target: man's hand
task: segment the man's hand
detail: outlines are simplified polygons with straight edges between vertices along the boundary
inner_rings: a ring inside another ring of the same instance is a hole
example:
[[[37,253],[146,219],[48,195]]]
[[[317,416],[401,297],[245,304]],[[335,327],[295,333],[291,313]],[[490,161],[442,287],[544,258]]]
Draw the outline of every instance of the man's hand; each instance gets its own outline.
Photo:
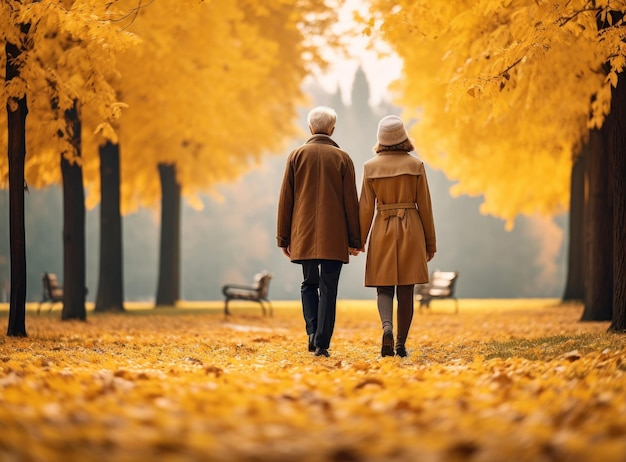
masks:
[[[351,256],[358,256],[359,253],[363,251],[363,249],[360,249],[349,247],[349,252]]]
[[[286,257],[290,258],[290,246],[286,246],[288,247],[283,247],[281,248],[283,253]]]
[[[434,258],[435,252],[427,252],[427,262],[429,262]]]

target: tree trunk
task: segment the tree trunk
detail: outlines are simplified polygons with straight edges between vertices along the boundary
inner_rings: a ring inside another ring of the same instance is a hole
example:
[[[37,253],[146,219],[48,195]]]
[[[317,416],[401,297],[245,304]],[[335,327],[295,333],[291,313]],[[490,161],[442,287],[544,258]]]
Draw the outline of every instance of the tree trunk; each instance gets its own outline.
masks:
[[[589,183],[588,214],[586,218],[588,245],[587,263],[585,269],[585,306],[581,321],[610,321],[612,317],[613,289],[613,219],[612,190],[609,160],[606,144],[610,113],[605,123],[600,131],[594,129],[590,133],[590,155],[587,162]]]
[[[10,267],[9,263],[10,257],[10,245],[9,226],[4,226],[0,225],[0,303],[9,303],[10,283]],[[0,222],[10,224],[9,211],[9,191],[2,190],[0,193]]]
[[[156,307],[173,307],[179,298],[180,260],[180,207],[181,195],[180,186],[177,181],[175,165],[158,164],[162,193],[161,224],[159,272],[156,302]]]
[[[28,111],[26,96],[8,101],[7,106],[8,142],[9,185],[10,229],[10,306],[7,336],[27,337],[25,322],[26,312],[25,306],[27,282],[25,239],[24,190],[25,186],[24,169],[26,150],[25,136],[26,132],[26,119]],[[11,43],[6,43],[5,47],[6,59],[6,69],[5,80],[8,82],[20,76],[20,62],[21,48]],[[22,26],[22,32],[28,31],[28,26]]]
[[[584,258],[585,252],[584,223],[585,195],[585,164],[589,145],[587,142],[583,147],[580,154],[575,159],[572,166],[570,190],[569,225],[569,235],[568,252],[567,275],[565,290],[562,299],[565,302],[584,302]]]
[[[122,222],[120,208],[120,168],[119,145],[107,141],[104,145],[99,147],[100,161],[101,194],[100,213],[100,244],[99,267],[99,278],[97,294],[94,311],[124,311],[123,272],[123,253]]]
[[[65,112],[65,116],[74,151],[71,156],[72,160],[68,160],[65,153],[61,155],[61,166],[63,181],[63,202],[64,206],[63,223],[63,243],[64,259],[63,282],[64,294],[62,316],[62,321],[71,319],[86,320],[85,302],[86,294],[86,261],[85,238],[85,211],[82,169],[78,162],[81,154],[81,123],[78,112],[77,101],[74,101],[73,107]]]
[[[612,90],[610,138],[606,142],[610,154],[613,173],[613,236],[614,247],[613,260],[613,318],[608,331],[626,333],[626,139],[626,77],[623,72],[619,77],[617,87]]]

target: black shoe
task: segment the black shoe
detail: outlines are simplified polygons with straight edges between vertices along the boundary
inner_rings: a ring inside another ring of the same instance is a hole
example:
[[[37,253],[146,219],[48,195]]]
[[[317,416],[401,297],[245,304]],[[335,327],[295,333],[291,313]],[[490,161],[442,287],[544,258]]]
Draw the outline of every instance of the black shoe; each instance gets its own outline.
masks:
[[[314,344],[314,340],[315,334],[309,334],[308,337],[308,350],[309,352],[313,352],[317,349],[316,348]]]
[[[407,355],[407,351],[405,347],[406,346],[398,346],[396,349],[396,355],[400,357],[406,357]]]
[[[385,331],[382,338],[382,343],[381,354],[383,357],[388,356],[394,356],[393,346],[394,342],[393,333],[390,331]]]
[[[330,355],[327,349],[326,348],[318,347],[317,347],[315,351],[315,356],[321,356],[330,357]]]

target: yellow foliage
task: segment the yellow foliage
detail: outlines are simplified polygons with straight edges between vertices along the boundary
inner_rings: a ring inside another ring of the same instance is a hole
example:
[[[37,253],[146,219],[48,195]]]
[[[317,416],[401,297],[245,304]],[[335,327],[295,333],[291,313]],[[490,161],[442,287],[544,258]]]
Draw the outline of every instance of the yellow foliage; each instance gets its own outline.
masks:
[[[606,332],[607,323],[578,323],[581,306],[556,306],[521,300],[480,302],[461,301],[461,314],[453,314],[444,301],[433,305],[432,313],[416,315],[408,342],[409,357],[380,358],[380,324],[374,303],[340,301],[330,358],[317,358],[307,351],[302,315],[296,302],[276,302],[274,318],[262,317],[256,305],[233,307],[234,315],[224,320],[218,302],[213,309],[182,308],[117,314],[92,314],[89,322],[59,322],[57,314],[37,316],[28,311],[29,339],[0,337],[0,457],[4,460],[120,460],[305,460],[435,460],[534,461],[542,459],[619,462],[626,452],[626,338]]]
[[[554,213],[566,209],[569,195],[569,172],[572,160],[587,136],[589,127],[600,127],[609,109],[611,86],[617,83],[617,74],[623,70],[626,56],[625,32],[622,20],[613,23],[607,10],[626,11],[623,2],[597,2],[593,9],[587,1],[484,0],[476,1],[458,0],[446,2],[371,0],[371,11],[377,25],[375,39],[381,38],[388,42],[403,60],[403,74],[395,89],[396,102],[405,107],[405,116],[415,122],[410,131],[419,155],[458,182],[453,189],[456,194],[484,195],[484,212],[501,217],[511,224],[517,214]],[[605,27],[598,29],[595,14],[600,14],[606,21]]]
[[[63,152],[72,152],[63,112],[78,102],[82,123],[84,176],[88,191],[87,204],[93,207],[99,200],[99,177],[98,146],[107,140],[121,143],[122,207],[127,213],[140,205],[155,205],[161,197],[156,166],[160,163],[175,164],[183,195],[193,198],[219,182],[230,181],[260,161],[262,154],[279,150],[296,129],[297,108],[303,103],[302,81],[310,70],[324,65],[322,49],[339,45],[336,36],[328,31],[343,0],[279,0],[268,2],[257,0],[212,1],[190,0],[156,0],[151,2],[85,0],[0,2],[0,39],[22,45],[24,61],[20,76],[0,88],[0,100],[12,104],[12,98],[28,95],[26,180],[33,186],[42,187],[60,181],[59,160]],[[7,169],[6,156],[0,159],[0,183],[3,187]],[[20,21],[31,25],[27,35],[19,30]],[[6,124],[6,112],[0,112],[0,125]],[[6,132],[0,132],[0,145],[6,140]],[[0,66],[5,67],[5,53],[1,53]]]
[[[66,153],[72,158],[76,155],[75,148],[69,143],[70,135],[64,113],[77,102],[82,115],[94,114],[95,124],[85,123],[83,130],[93,130],[100,124],[103,132],[111,137],[110,124],[121,115],[121,106],[111,85],[118,76],[115,58],[121,51],[137,43],[137,37],[124,31],[111,19],[122,13],[116,7],[117,1],[103,2],[96,0],[68,1],[41,1],[3,2],[0,11],[0,40],[3,44],[8,41],[20,46],[23,60],[20,69],[20,77],[11,81],[10,85],[0,87],[0,101],[9,102],[15,97],[26,96],[28,105],[25,176],[29,185],[36,187],[43,187],[60,182],[60,158]],[[8,173],[7,159],[4,155],[0,160],[0,179]],[[0,111],[0,125],[7,126],[6,111]],[[5,130],[0,132],[0,145],[6,145],[7,136]],[[5,67],[6,56],[4,52],[0,54],[0,66]],[[21,23],[30,25],[26,34],[19,29]]]
[[[129,105],[116,127],[120,142],[122,186],[122,209],[126,214],[140,206],[153,206],[159,203],[161,193],[157,168],[158,163],[175,165],[183,195],[197,206],[196,194],[213,189],[217,183],[231,181],[259,163],[263,154],[280,151],[287,139],[295,133],[296,111],[304,99],[301,84],[308,71],[321,63],[321,48],[334,45],[332,34],[317,42],[310,37],[320,33],[335,16],[332,7],[336,2],[285,0],[269,2],[247,0],[183,3],[172,0],[157,0],[145,6],[128,26],[128,30],[141,37],[142,43],[119,56],[118,67],[121,77],[117,86],[120,96]],[[91,193],[98,197],[98,171],[94,168],[86,173]],[[95,144],[102,143],[102,137],[86,137],[90,155],[96,156]],[[136,2],[124,0],[129,7]]]

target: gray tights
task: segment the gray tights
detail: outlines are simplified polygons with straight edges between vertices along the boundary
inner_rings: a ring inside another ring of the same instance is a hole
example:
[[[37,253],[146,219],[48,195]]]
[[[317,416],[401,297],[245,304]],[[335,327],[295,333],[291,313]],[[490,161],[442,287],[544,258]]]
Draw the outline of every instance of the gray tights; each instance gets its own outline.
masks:
[[[393,301],[395,289],[397,288],[397,298],[398,302],[397,317],[397,327],[396,346],[404,346],[407,338],[412,321],[414,310],[414,301],[413,297],[414,285],[398,285],[400,286],[385,286],[377,287],[377,304],[380,317],[382,324],[383,331],[389,330],[393,331]]]

